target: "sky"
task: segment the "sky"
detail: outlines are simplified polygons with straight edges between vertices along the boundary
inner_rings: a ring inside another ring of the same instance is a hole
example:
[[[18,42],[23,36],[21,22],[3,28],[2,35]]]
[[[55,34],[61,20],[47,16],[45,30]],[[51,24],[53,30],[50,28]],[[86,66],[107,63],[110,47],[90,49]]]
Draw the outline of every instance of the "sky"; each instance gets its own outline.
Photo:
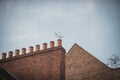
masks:
[[[106,64],[108,58],[113,54],[115,54],[120,55],[120,15],[119,17],[120,11],[120,0],[0,0],[0,54],[3,52],[13,51],[16,49],[20,49],[24,47],[28,49],[29,46],[34,46],[39,43],[42,47],[42,43],[47,42],[49,47],[49,42],[53,40],[53,41],[57,42],[57,38],[54,33],[56,32],[60,32],[64,37],[62,38],[63,44],[63,46],[66,50],[67,53],[74,43],[76,43],[96,57],[100,60]]]

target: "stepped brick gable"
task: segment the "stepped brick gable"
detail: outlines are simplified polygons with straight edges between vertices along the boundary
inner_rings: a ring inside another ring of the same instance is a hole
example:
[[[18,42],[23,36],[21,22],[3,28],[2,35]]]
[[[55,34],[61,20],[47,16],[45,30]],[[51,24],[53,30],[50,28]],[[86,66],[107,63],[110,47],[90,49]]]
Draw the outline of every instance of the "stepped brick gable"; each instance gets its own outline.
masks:
[[[113,70],[109,68],[104,64],[89,53],[82,48],[76,44],[73,45],[73,46],[66,55],[66,62],[65,60],[66,65],[65,63],[66,68],[65,72],[66,76],[66,80],[118,80],[118,77],[117,79],[113,78],[115,77],[113,73]],[[118,75],[116,76],[119,77],[120,80],[120,75]],[[116,74],[120,74],[118,71]]]
[[[15,56],[13,56],[13,52],[11,51],[9,52],[8,57],[7,59],[5,52],[4,54],[3,52],[2,59],[1,61],[0,59],[0,67],[6,70],[7,71],[11,72],[12,74],[16,76],[21,80],[65,80],[65,51],[61,44],[63,42],[58,42],[61,41],[62,40],[57,40],[59,41],[56,43],[58,43],[56,47],[54,47],[54,43],[52,40],[50,43],[50,48],[47,48],[47,44],[45,43],[43,44],[43,48],[44,49],[40,50],[40,46],[38,45],[37,44],[34,52],[34,48],[31,46],[30,45],[28,53],[26,53],[26,49],[24,48],[23,47],[20,55],[19,50],[16,50],[15,52]]]

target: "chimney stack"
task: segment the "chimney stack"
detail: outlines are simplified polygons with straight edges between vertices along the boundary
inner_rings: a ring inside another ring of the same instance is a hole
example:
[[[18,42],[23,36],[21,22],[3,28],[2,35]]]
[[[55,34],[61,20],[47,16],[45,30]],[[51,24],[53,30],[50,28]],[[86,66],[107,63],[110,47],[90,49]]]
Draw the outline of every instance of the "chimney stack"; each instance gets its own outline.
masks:
[[[16,49],[15,52],[15,56],[19,56],[19,54],[20,50],[18,49]]]
[[[25,55],[26,53],[26,48],[22,48],[22,55]]]
[[[43,50],[47,49],[47,43],[43,43]]]
[[[9,51],[8,54],[8,58],[12,58],[13,56],[13,51]]]
[[[6,59],[6,53],[2,53],[2,59]]]
[[[57,41],[57,46],[61,47],[62,45],[62,41],[63,40],[59,39]]]

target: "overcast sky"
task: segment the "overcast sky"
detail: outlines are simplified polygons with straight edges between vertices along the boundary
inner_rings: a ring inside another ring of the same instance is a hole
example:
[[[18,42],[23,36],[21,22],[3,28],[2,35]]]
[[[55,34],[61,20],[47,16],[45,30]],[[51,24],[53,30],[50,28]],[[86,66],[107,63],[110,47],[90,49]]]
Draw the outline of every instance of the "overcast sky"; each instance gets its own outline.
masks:
[[[67,51],[71,48],[74,43],[76,43],[96,57],[105,63],[106,63],[107,58],[111,56],[113,54],[120,54],[120,4],[120,0],[0,0],[0,53],[4,52],[13,51],[16,49],[20,49],[24,47],[27,48],[30,46],[34,46],[34,45],[38,44],[42,45],[42,43],[47,42],[49,45],[49,41],[53,40],[54,41],[58,40],[57,39],[54,33],[57,32],[61,32],[61,34],[65,37],[61,40],[63,40],[63,46],[66,50]]]

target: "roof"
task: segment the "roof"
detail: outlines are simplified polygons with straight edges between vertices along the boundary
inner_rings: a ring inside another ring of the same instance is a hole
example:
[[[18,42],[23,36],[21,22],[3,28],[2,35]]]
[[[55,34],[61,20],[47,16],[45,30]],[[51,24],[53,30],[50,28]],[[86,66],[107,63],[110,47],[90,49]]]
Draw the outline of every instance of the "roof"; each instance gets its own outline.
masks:
[[[79,60],[86,61],[97,61],[97,62],[102,64],[103,65],[107,67],[106,65],[94,56],[90,53],[81,47],[76,43],[71,47],[71,48],[66,55],[67,58],[70,58],[68,57],[75,59],[77,59],[77,56]],[[73,57],[73,55],[74,55],[74,56]],[[76,56],[76,57],[75,58],[75,56]]]
[[[76,79],[83,79],[85,80],[89,78],[92,78],[92,76],[96,76],[98,77],[90,80],[98,80],[99,78],[104,76],[103,73],[106,74],[110,74],[109,72],[110,70],[107,66],[95,57],[81,47],[77,44],[75,43],[72,47],[68,52],[66,55],[66,63],[65,61],[66,65],[65,63],[66,67],[66,78],[67,80],[72,79],[70,80],[74,79],[78,80]],[[109,79],[109,78],[110,77],[106,78]],[[98,75],[100,76],[97,76]]]
[[[1,68],[0,69],[0,80],[19,80],[17,79],[11,75],[12,74],[8,72]]]

